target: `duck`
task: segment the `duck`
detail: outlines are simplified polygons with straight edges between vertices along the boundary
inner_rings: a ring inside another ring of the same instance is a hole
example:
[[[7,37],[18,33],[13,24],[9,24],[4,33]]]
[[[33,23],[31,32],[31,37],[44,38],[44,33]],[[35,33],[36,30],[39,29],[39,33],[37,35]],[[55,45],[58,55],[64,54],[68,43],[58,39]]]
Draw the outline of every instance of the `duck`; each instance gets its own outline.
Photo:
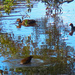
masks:
[[[30,63],[32,58],[34,57],[32,56],[28,56],[30,57],[25,58],[20,61],[20,64],[26,64]]]
[[[71,26],[71,32],[68,34],[72,36],[75,31],[75,26],[72,25],[74,24],[70,23],[69,26]]]
[[[75,25],[74,27],[72,23],[70,23],[69,26],[71,26],[71,30],[74,31],[75,31]]]
[[[33,20],[26,19],[22,21],[21,20],[19,17],[16,21],[20,24],[26,26],[34,26],[36,23],[36,21],[32,19]]]

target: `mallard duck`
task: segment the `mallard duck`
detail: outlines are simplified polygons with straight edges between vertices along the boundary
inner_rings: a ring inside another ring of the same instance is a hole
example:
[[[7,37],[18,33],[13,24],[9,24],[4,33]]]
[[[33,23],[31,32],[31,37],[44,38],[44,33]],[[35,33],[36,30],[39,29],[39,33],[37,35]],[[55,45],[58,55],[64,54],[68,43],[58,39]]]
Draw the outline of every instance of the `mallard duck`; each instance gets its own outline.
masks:
[[[17,20],[18,23],[19,21],[19,24],[26,26],[34,26],[36,22],[37,21],[33,20],[26,19],[22,21],[21,20],[19,17]]]
[[[26,64],[30,63],[32,58],[34,57],[32,56],[28,56],[30,57],[25,58],[20,61],[20,64]]]

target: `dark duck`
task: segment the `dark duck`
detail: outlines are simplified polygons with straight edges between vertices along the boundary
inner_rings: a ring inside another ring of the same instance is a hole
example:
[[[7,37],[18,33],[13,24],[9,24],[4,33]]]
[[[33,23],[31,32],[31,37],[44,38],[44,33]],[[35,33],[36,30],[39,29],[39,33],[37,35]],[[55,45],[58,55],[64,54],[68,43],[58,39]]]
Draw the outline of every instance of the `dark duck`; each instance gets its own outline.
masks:
[[[75,25],[74,27],[72,23],[70,23],[69,26],[71,26],[71,30],[74,30],[75,32]]]
[[[72,25],[74,24],[70,23],[69,26],[71,26],[71,32],[68,34],[72,36],[75,30],[75,26]]]
[[[22,21],[20,20],[22,19],[18,18],[17,21],[19,24],[26,26],[34,26],[36,23],[36,21],[32,19],[33,20],[26,19]]]
[[[25,58],[20,61],[20,64],[26,64],[30,63],[32,58],[34,57],[32,56],[28,56],[30,57]]]

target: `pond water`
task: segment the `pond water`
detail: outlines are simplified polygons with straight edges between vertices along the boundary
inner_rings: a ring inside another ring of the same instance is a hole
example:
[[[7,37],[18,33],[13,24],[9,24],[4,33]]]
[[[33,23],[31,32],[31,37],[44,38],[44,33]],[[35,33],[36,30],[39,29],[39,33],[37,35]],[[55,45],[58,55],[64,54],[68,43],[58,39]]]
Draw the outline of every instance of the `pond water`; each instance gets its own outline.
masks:
[[[75,1],[69,2],[71,3],[63,2],[61,5],[59,2],[55,3],[51,1],[46,1],[48,2],[42,1],[33,0],[29,3],[26,2],[28,1],[17,1],[17,4],[12,7],[15,7],[13,11],[12,9],[11,12],[9,15],[3,10],[1,10],[3,16],[0,17],[0,71],[3,70],[3,75],[43,75],[75,75],[75,42],[74,44],[75,33],[72,33],[71,30],[71,26],[70,28],[69,24],[72,23],[75,25],[74,20],[75,16],[74,18],[75,13],[74,15],[75,10],[74,5],[75,7]],[[18,28],[19,24],[16,22],[17,18],[24,19],[32,19],[36,20],[36,25],[34,26],[28,26],[20,25],[22,26]],[[33,55],[34,57],[31,61],[31,63],[30,64],[22,65],[20,63],[21,59],[26,57],[30,55]],[[71,33],[73,35],[68,35]]]
[[[61,16],[62,16],[64,23],[68,23],[68,26],[71,22],[72,23],[75,25],[74,21],[75,17],[74,18],[75,13],[74,15],[75,10],[74,6],[73,6],[75,1],[72,2],[68,4],[69,3],[65,3],[62,5],[63,13]],[[67,45],[69,45],[75,48],[75,43],[73,42],[75,39],[74,40],[75,34],[74,32],[73,36],[69,36],[67,42],[66,40]],[[68,28],[69,29],[70,29],[69,25]],[[66,8],[65,9],[65,7],[66,7]],[[69,8],[70,8],[70,9],[69,10]]]

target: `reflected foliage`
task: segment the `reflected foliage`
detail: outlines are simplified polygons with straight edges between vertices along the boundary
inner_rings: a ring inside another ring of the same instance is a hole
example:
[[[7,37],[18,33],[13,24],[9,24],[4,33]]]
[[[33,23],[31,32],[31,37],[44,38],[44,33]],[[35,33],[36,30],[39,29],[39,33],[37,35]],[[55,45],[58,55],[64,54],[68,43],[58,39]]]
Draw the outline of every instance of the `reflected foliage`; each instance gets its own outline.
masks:
[[[4,8],[5,12],[9,14],[11,12],[14,1],[15,0],[5,0],[4,3]]]
[[[30,67],[26,69],[26,68],[16,68],[16,72],[22,72],[24,74],[26,73],[27,75],[30,75],[31,74],[32,75],[32,74],[38,74],[41,75],[41,74],[47,74],[48,75],[48,74],[55,75],[55,74],[57,75],[57,74],[63,74],[63,73],[66,74],[67,73],[67,69],[68,69],[68,73],[70,71],[69,68],[66,69],[67,66],[66,65],[64,65],[62,63],[61,64],[58,64],[54,66],[52,65],[52,66],[49,66],[47,67],[45,66],[45,67],[38,67],[36,68],[36,67],[33,67],[31,68]],[[59,69],[60,66],[62,69]],[[54,69],[56,69],[54,70]],[[63,68],[62,67],[63,67]],[[65,69],[65,70],[64,69]],[[64,70],[64,71],[63,70]],[[25,71],[25,72],[24,72]],[[69,73],[68,74],[69,74]]]
[[[10,69],[9,73],[11,71],[10,75],[11,74],[15,74],[15,73],[19,75],[19,74],[26,75],[30,75],[37,74],[35,75],[39,74],[39,75],[43,74],[48,75],[48,74],[55,75],[62,74],[66,74],[70,75],[73,74],[74,75],[73,71],[72,73],[71,71],[71,67],[69,67],[73,65],[71,64],[70,66],[62,63],[58,64],[53,64],[52,66],[52,63],[50,67],[49,65],[47,66],[32,67],[21,67],[13,69],[14,68]],[[7,71],[3,71],[5,72]],[[7,74],[9,74],[8,72]],[[60,68],[61,68],[61,69],[60,70]],[[7,73],[5,73],[5,74],[6,74]]]
[[[62,9],[58,6],[61,6],[59,5],[65,2],[69,2],[68,3],[74,0],[42,0],[42,2],[44,2],[48,4],[47,10],[52,12],[51,13],[54,11],[53,10],[56,12],[60,11],[60,13]],[[14,7],[11,7],[16,4],[17,4],[17,1],[13,0],[2,0],[1,3],[3,2],[4,3],[0,5],[0,10],[3,10],[4,9],[6,13],[9,13],[7,14],[11,13],[11,10],[14,10]],[[29,12],[31,12],[32,7],[33,9],[33,4],[30,0],[26,0],[26,5],[28,9],[26,10]],[[46,13],[49,14],[49,13],[50,12]],[[37,1],[38,0],[36,0],[36,1]],[[51,8],[52,7],[54,8]]]
[[[36,74],[41,75],[45,74],[44,75],[52,74],[50,75],[56,75],[65,74],[70,75],[75,72],[73,70],[75,66],[73,65],[75,65],[74,60],[75,62],[74,48],[66,45],[66,44],[63,38],[65,37],[63,36],[64,35],[66,35],[67,32],[65,32],[64,31],[63,20],[58,17],[60,16],[58,16],[62,11],[61,12],[62,8],[60,7],[60,3],[64,2],[62,1],[64,0],[52,0],[54,1],[50,0],[49,1],[45,0],[46,1],[42,1],[47,4],[48,4],[47,9],[46,7],[47,12],[46,13],[46,17],[39,19],[37,23],[38,26],[35,26],[32,28],[33,32],[32,34],[26,37],[24,36],[18,35],[14,36],[14,34],[10,33],[12,34],[4,33],[0,33],[0,52],[1,56],[2,56],[9,59],[9,58],[12,59],[12,58],[15,59],[27,57],[27,56],[32,55],[34,56],[34,59],[40,59],[44,60],[45,63],[37,67],[33,67],[27,66],[29,67],[22,67],[24,66],[19,67],[20,65],[16,67],[15,68],[16,64],[14,67],[8,69],[7,67],[7,74],[9,73],[8,71],[12,71],[11,74],[12,75],[16,73],[17,75],[21,74],[26,75],[31,75]],[[9,2],[10,1],[6,0],[3,2],[5,3],[5,7],[6,12],[9,14],[11,11],[10,11],[14,1],[13,0]],[[31,0],[27,0],[28,5],[27,5],[31,13],[31,10],[30,10],[33,6],[30,1]],[[6,74],[6,69],[4,69],[3,70]],[[54,20],[53,21],[52,23],[50,19]],[[62,34],[61,34],[63,31],[63,34],[62,36]],[[6,9],[10,9],[8,10],[6,10]],[[8,66],[9,65],[5,66],[8,67]],[[32,63],[33,64],[36,62]],[[19,64],[18,62],[17,64]],[[3,67],[5,67],[4,65]],[[60,2],[61,1],[63,2]]]
[[[19,73],[17,72],[19,72],[23,74],[23,75],[26,74],[35,74],[33,73],[38,74],[36,73],[41,74],[52,74],[50,75],[59,74],[70,74],[71,72],[71,68],[75,67],[74,66],[73,62],[74,62],[72,57],[71,59],[71,55],[70,52],[72,52],[75,50],[72,47],[68,46],[67,47],[64,41],[63,42],[62,35],[59,33],[61,32],[60,29],[61,31],[60,27],[59,27],[54,24],[53,23],[50,27],[49,29],[49,27],[46,29],[45,34],[47,37],[45,40],[46,40],[45,43],[46,41],[46,45],[42,44],[41,47],[42,48],[40,48],[36,46],[33,45],[36,44],[38,45],[37,41],[35,44],[33,41],[31,37],[33,36],[28,36],[28,37],[24,39],[24,37],[22,40],[21,36],[18,36],[18,38],[15,42],[13,39],[15,37],[11,35],[13,34],[7,35],[9,34],[1,34],[0,37],[1,46],[0,53],[3,54],[1,55],[5,57],[6,55],[9,59],[9,55],[10,53],[11,57],[15,58],[19,58],[27,56],[31,54],[32,53],[36,59],[37,58],[42,59],[46,61],[47,62],[43,65],[47,65],[50,64],[50,66],[46,66],[42,68],[43,67],[38,67],[38,68],[36,67],[32,68],[34,67],[28,68],[26,70],[25,66],[23,69],[23,67],[19,68],[19,67],[15,69],[15,72]],[[43,20],[42,18],[42,22],[44,20],[45,23],[44,23],[46,26],[47,20],[46,22],[44,18]],[[44,28],[44,25],[43,25],[41,26],[40,27],[40,28]],[[36,28],[38,29],[37,31],[40,29]],[[40,35],[39,33],[38,35]]]
[[[24,42],[19,43],[18,44],[16,40],[16,42],[12,41],[12,40],[11,36],[9,34],[10,37],[6,37],[9,35],[7,34],[1,34],[0,36],[0,40],[1,44],[0,47],[1,47],[0,51],[2,55],[3,56],[7,55],[8,56],[10,54],[12,58],[13,56],[16,57],[14,56],[15,54],[18,58],[18,55],[20,55],[21,48],[22,50],[22,55],[25,56],[30,54],[29,48],[30,49],[29,45],[25,46],[22,48],[20,47],[22,47],[22,43]]]

